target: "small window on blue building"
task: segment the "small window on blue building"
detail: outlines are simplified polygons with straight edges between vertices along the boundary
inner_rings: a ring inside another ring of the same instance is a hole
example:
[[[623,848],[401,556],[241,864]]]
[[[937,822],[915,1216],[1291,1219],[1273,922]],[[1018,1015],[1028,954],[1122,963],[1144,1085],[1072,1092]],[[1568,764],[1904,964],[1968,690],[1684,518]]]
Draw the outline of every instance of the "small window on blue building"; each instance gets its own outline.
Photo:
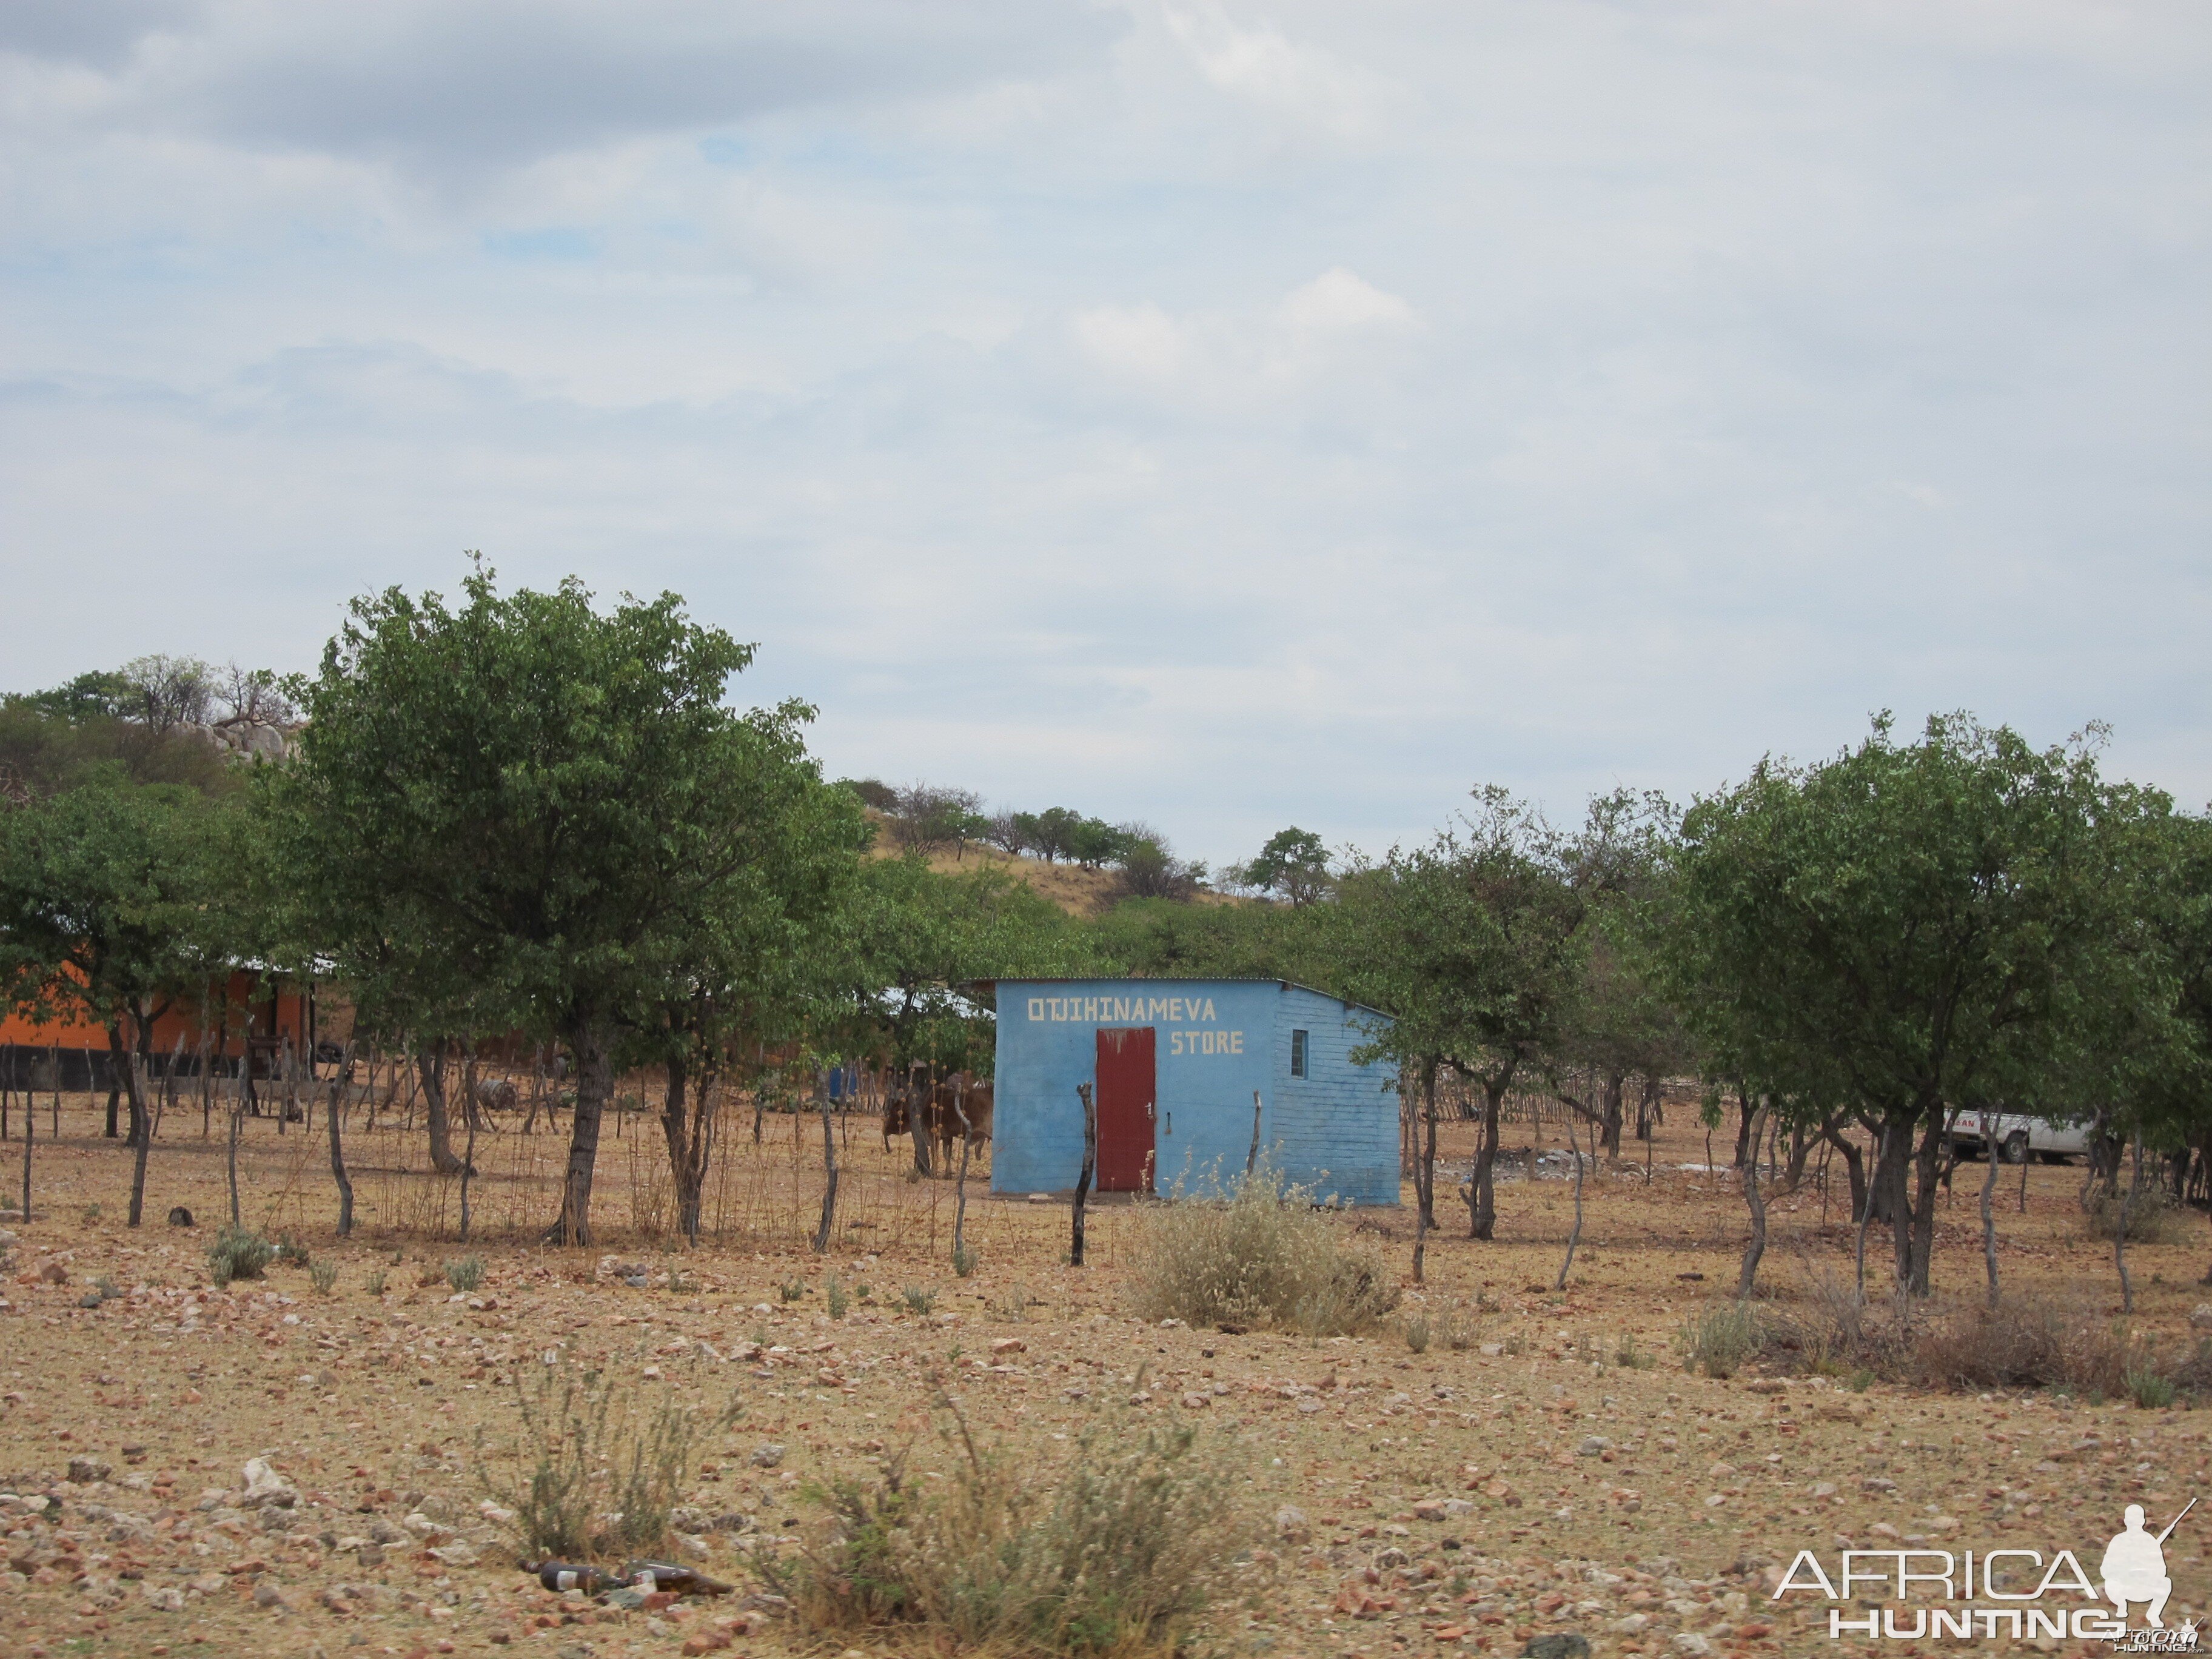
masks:
[[[1294,1029],[1291,1032],[1291,1075],[1296,1078],[1308,1077],[1309,1034],[1308,1030]]]

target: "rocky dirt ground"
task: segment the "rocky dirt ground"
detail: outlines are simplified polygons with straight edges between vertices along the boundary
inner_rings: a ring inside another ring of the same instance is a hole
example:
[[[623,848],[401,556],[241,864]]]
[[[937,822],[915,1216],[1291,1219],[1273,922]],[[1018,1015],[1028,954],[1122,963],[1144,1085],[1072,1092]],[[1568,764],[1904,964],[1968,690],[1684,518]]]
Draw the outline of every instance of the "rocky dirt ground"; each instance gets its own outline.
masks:
[[[1417,1353],[1401,1334],[1318,1340],[1161,1327],[1133,1319],[1126,1295],[1143,1218],[1124,1207],[1093,1213],[1091,1267],[1066,1267],[1063,1208],[977,1200],[967,1223],[982,1265],[963,1279],[945,1261],[948,1235],[867,1194],[898,1182],[900,1154],[848,1153],[855,1208],[906,1219],[844,1231],[825,1261],[798,1242],[813,1219],[799,1144],[739,1155],[781,1162],[792,1186],[783,1219],[684,1254],[630,1231],[620,1157],[603,1159],[600,1249],[563,1254],[510,1236],[477,1244],[487,1270],[473,1293],[453,1292],[440,1269],[461,1247],[368,1220],[341,1243],[298,1150],[252,1124],[244,1158],[246,1218],[293,1213],[313,1256],[340,1268],[328,1296],[290,1265],[219,1291],[207,1282],[208,1223],[228,1210],[217,1144],[160,1144],[145,1228],[123,1227],[131,1160],[75,1101],[53,1146],[42,1105],[33,1217],[14,1220],[0,1320],[0,1648],[13,1655],[589,1655],[873,1650],[898,1638],[811,1639],[758,1597],[742,1552],[805,1522],[806,1483],[900,1455],[923,1478],[944,1466],[931,1403],[949,1386],[978,1427],[1016,1441],[1043,1468],[1097,1411],[1196,1419],[1243,1442],[1261,1546],[1237,1603],[1219,1608],[1196,1644],[1214,1652],[1370,1658],[1436,1648],[1517,1655],[1534,1636],[1573,1633],[1601,1656],[1832,1652],[1825,1601],[1768,1592],[1798,1548],[2069,1547],[2091,1565],[2131,1500],[2162,1522],[2204,1486],[2208,1415],[2044,1395],[1942,1395],[1746,1373],[1723,1382],[1686,1373],[1674,1345],[1685,1321],[1732,1288],[1744,1206],[1727,1176],[1705,1173],[1702,1131],[1662,1131],[1649,1185],[1639,1164],[1590,1182],[1581,1246],[1567,1291],[1552,1291],[1573,1204],[1564,1181],[1507,1182],[1499,1242],[1474,1244],[1450,1201],[1406,1312],[1430,1315],[1433,1340]],[[644,1390],[743,1415],[701,1449],[689,1525],[699,1565],[740,1587],[730,1598],[616,1610],[549,1594],[516,1568],[485,1474],[519,1432],[517,1382],[557,1349]],[[2117,1311],[2110,1249],[2083,1234],[2075,1169],[2031,1168],[2023,1215],[2005,1171],[2002,1268],[2008,1280]],[[1766,1280],[1784,1309],[1849,1267],[1848,1233],[1809,1191],[1776,1203]],[[2190,1220],[2177,1243],[2133,1248],[2139,1328],[2185,1342],[2212,1231]],[[1946,1295],[1975,1295],[1981,1270],[1971,1164],[1941,1228],[1937,1272]],[[2167,1547],[2175,1617],[2206,1604],[2202,1526],[2193,1515]],[[1409,1268],[1411,1214],[1373,1212],[1340,1222]],[[402,1164],[398,1139],[356,1146],[357,1163]],[[832,1320],[825,1292],[832,1273],[852,1305]],[[180,1202],[204,1224],[161,1224]]]

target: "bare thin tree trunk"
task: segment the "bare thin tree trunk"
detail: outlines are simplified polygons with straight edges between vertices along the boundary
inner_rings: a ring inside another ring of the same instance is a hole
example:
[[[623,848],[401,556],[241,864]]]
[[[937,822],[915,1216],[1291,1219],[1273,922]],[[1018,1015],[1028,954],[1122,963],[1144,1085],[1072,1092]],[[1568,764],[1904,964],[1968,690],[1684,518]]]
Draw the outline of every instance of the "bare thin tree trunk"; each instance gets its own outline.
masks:
[[[473,1155],[477,1130],[477,1115],[472,1109],[467,1115],[467,1135],[459,1181],[459,1242],[465,1244],[468,1242],[471,1224],[471,1186],[475,1175]],[[473,1073],[473,1054],[469,1070]],[[469,1084],[473,1095],[473,1077]]]
[[[918,1091],[910,1089],[908,1114],[915,1169],[925,1178],[933,1177],[935,1172],[933,1167],[927,1120],[935,1081],[933,1063],[924,1071],[924,1084]]]
[[[687,1062],[679,1057],[667,1062],[668,1080],[662,1116],[678,1200],[679,1228],[687,1240],[696,1246],[700,1236],[704,1177],[710,1158],[718,1103],[716,1077],[711,1073],[701,1076],[696,1093],[692,1091]]]
[[[603,1113],[612,1087],[611,1059],[598,1030],[587,1029],[571,1033],[568,1044],[576,1061],[577,1098],[572,1115],[571,1141],[564,1177],[562,1210],[546,1238],[569,1247],[587,1246],[591,1242],[588,1217],[595,1161]]]
[[[341,1140],[340,1097],[353,1062],[354,1049],[349,1042],[341,1060],[337,1078],[332,1082],[326,1115],[331,1168],[340,1200],[337,1235],[341,1238],[349,1237],[353,1224],[354,1192],[343,1159]],[[373,1113],[374,1099],[374,1060],[372,1055],[369,1095]]]
[[[237,1156],[240,1119],[244,1103],[245,1085],[242,1079],[235,1082],[230,1109],[227,1152],[227,1170],[231,1228],[237,1230],[240,1224],[240,1212]],[[246,1063],[250,1066],[250,1051]]]
[[[1831,1147],[1843,1155],[1846,1164],[1850,1197],[1850,1212],[1856,1220],[1868,1206],[1867,1183],[1863,1154],[1857,1146],[1844,1133],[1838,1120],[1843,1115],[1832,1114],[1822,1120],[1820,1133]]]
[[[1496,1217],[1494,1187],[1494,1170],[1499,1139],[1499,1121],[1505,1083],[1485,1079],[1481,1128],[1475,1163],[1467,1190],[1467,1198],[1470,1210],[1471,1237],[1486,1241],[1493,1237]]]
[[[1993,1312],[2000,1303],[2000,1287],[1994,1215],[1994,1196],[1999,1159],[1993,1117],[1985,1108],[1981,1114],[1984,1147],[1987,1167],[1980,1200],[1984,1252],[1987,1284],[1987,1305]]]
[[[1575,1161],[1574,1219],[1565,1254],[1555,1283],[1554,1291],[1563,1291],[1565,1287],[1583,1224],[1583,1198],[1584,1175],[1583,1154],[1574,1126],[1570,1121],[1571,1150]],[[1592,1125],[1593,1140],[1597,1138],[1597,1126]],[[1595,1148],[1591,1158],[1595,1161]]]
[[[1432,1055],[1424,1060],[1419,1098],[1423,1139],[1418,1143],[1414,1170],[1417,1200],[1416,1234],[1413,1258],[1413,1278],[1415,1284],[1425,1284],[1426,1235],[1436,1227],[1434,1207],[1434,1180],[1437,1130],[1435,1087],[1439,1060]]]
[[[35,1111],[27,1090],[25,1110],[25,1133],[22,1160],[21,1183],[21,1214],[23,1222],[27,1224],[32,1220],[32,1207],[33,1149],[35,1138]]]
[[[1261,1141],[1262,1107],[1262,1097],[1260,1091],[1255,1090],[1253,1094],[1254,1106],[1253,1123],[1245,1174],[1248,1179],[1254,1174]]]
[[[964,1247],[965,1184],[971,1150],[971,1127],[964,1105],[965,1074],[956,1081],[955,1108],[962,1133],[961,1154],[956,1181],[956,1215],[953,1236],[953,1253],[956,1262],[962,1259]]]
[[[1767,1243],[1766,1212],[1757,1158],[1753,1156],[1742,1164],[1743,1186],[1752,1222],[1752,1236],[1741,1259],[1738,1292],[1738,1299],[1747,1299],[1754,1292],[1756,1275]],[[1767,1108],[1762,1104],[1753,1109],[1746,1124],[1753,1137],[1752,1145],[1756,1148],[1758,1129]]]
[[[1868,1230],[1873,1217],[1876,1183],[1870,1181],[1865,1186],[1863,1202],[1856,1218],[1855,1245],[1855,1265],[1856,1295],[1862,1307],[1865,1299],[1865,1261]],[[1877,1172],[1886,1166],[1887,1159],[1889,1129],[1888,1119],[1884,1117],[1878,1131],[1875,1164]]]
[[[131,1144],[134,1148],[133,1176],[128,1212],[127,1225],[135,1229],[142,1224],[145,1181],[151,1138],[151,1121],[145,1104],[140,1058],[134,1047],[127,1050],[118,1049],[113,1057],[123,1064],[130,1102]]]
[[[441,1038],[419,1046],[416,1060],[428,1122],[430,1158],[434,1170],[440,1175],[455,1175],[462,1166],[452,1151],[450,1118],[445,1081],[447,1057],[445,1039]]]
[[[827,1087],[819,1090],[819,1101],[825,1174],[825,1187],[820,1218],[813,1244],[814,1253],[826,1255],[831,1239],[839,1176],[835,1137]]]
[[[530,1109],[522,1133],[527,1135],[533,1133],[543,1097],[545,1073],[544,1048],[542,1044],[537,1046],[533,1054],[533,1071]]]
[[[2141,1182],[2142,1163],[2141,1139],[2139,1134],[2132,1138],[2133,1170],[2130,1182],[2122,1201],[2119,1221],[2114,1237],[2115,1262],[2123,1293],[2123,1313],[2131,1315],[2133,1311],[2132,1282],[2127,1263],[2125,1248],[2133,1205]]]
[[[1082,1083],[1076,1087],[1083,1109],[1085,1132],[1083,1159],[1072,1207],[1071,1266],[1085,1266],[1085,1206],[1095,1173],[1097,1123],[1091,1085]]]

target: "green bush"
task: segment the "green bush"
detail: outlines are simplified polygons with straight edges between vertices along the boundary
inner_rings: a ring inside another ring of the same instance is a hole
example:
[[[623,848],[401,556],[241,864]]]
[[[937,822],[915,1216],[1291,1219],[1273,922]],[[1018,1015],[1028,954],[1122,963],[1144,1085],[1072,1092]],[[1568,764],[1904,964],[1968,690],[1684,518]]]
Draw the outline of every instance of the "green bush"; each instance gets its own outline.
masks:
[[[443,1273],[447,1282],[455,1293],[472,1292],[481,1286],[486,1266],[480,1255],[472,1255],[448,1259],[443,1263]]]
[[[1731,1302],[1711,1304],[1696,1319],[1682,1326],[1677,1340],[1687,1369],[1717,1379],[1728,1378],[1759,1352],[1763,1335],[1757,1314],[1745,1304]]]
[[[227,1287],[234,1279],[258,1279],[264,1276],[276,1251],[268,1240],[249,1231],[226,1227],[210,1245],[208,1251],[211,1281],[219,1288]]]
[[[779,1287],[781,1300],[786,1303],[795,1303],[803,1298],[807,1288],[804,1281],[799,1279],[783,1280]]]
[[[2154,1364],[2143,1363],[2130,1367],[2125,1373],[2124,1381],[2127,1392],[2138,1407],[2148,1409],[2161,1408],[2174,1404],[2179,1390],[2173,1379],[2163,1374]]]
[[[951,1264],[957,1276],[963,1279],[971,1275],[980,1261],[979,1254],[963,1243],[952,1251]]]
[[[1402,1326],[1402,1334],[1408,1348],[1416,1354],[1425,1352],[1431,1345],[1431,1334],[1430,1322],[1425,1313],[1419,1313],[1407,1320]]]
[[[380,1298],[384,1295],[387,1282],[387,1273],[380,1270],[368,1276],[363,1282],[363,1288],[369,1296]]]
[[[844,1318],[850,1306],[848,1295],[837,1278],[832,1276],[826,1280],[824,1289],[828,1312],[831,1320],[841,1320]]]
[[[339,1269],[337,1262],[325,1259],[316,1261],[309,1269],[311,1281],[317,1293],[327,1297],[332,1293],[338,1276]]]
[[[1399,1301],[1395,1275],[1372,1252],[1341,1246],[1329,1221],[1314,1208],[1311,1193],[1291,1185],[1264,1161],[1224,1200],[1194,1200],[1177,1194],[1172,1202],[1148,1207],[1138,1243],[1134,1302],[1148,1320],[1172,1317],[1231,1332],[1263,1327],[1313,1336],[1359,1334],[1382,1327]]]
[[[1083,1656],[1175,1650],[1181,1630],[1227,1588],[1236,1558],[1257,1531],[1237,1506],[1251,1475],[1227,1441],[1201,1438],[1194,1427],[1100,1416],[1077,1435],[1061,1467],[1039,1470],[1031,1452],[975,1443],[964,1420],[946,1436],[950,1479],[926,1488],[907,1485],[896,1465],[868,1482],[847,1479],[810,1494],[828,1515],[790,1566],[757,1553],[754,1559],[773,1587],[792,1597],[802,1620],[824,1632],[898,1621],[933,1626],[958,1645]]]
[[[909,1311],[918,1316],[926,1316],[933,1311],[936,1302],[936,1293],[919,1286],[908,1286],[902,1291],[903,1302]]]

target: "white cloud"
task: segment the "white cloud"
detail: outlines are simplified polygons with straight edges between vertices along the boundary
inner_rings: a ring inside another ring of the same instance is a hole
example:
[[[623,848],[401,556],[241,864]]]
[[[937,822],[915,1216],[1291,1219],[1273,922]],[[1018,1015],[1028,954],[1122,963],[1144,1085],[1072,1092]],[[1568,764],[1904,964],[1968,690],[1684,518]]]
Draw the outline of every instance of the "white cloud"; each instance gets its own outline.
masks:
[[[1370,132],[1383,119],[1393,88],[1377,76],[1309,43],[1291,41],[1276,25],[1263,21],[1241,26],[1218,4],[1205,3],[1191,6],[1168,4],[1162,12],[1170,32],[1213,86],[1238,98],[1343,137]]]
[[[2205,505],[2212,124],[2201,94],[2208,35],[2192,6],[1937,1],[1840,9],[1438,3],[915,8],[893,3],[320,7],[252,0],[0,9],[0,472],[15,617],[9,688],[157,648],[307,666],[349,593],[392,582],[452,585],[461,548],[483,547],[509,580],[678,591],[765,650],[751,694],[815,697],[830,764],[1158,821],[1199,856],[1243,854],[1285,820],[1377,845],[1432,825],[1478,777],[1548,794],[1558,811],[1617,781],[1687,790],[1740,772],[1764,749],[1820,753],[1855,736],[1869,709],[1970,707],[2053,738],[2099,715],[2118,723],[2117,763],[2197,798],[2212,792]],[[82,627],[86,571],[103,594],[100,627]]]
[[[1405,300],[1371,285],[1352,271],[1337,266],[1291,292],[1280,304],[1279,313],[1283,324],[1295,331],[1318,331],[1404,327],[1416,322],[1414,310]]]
[[[1175,379],[1185,363],[1184,328],[1154,304],[1133,307],[1102,307],[1078,313],[1073,319],[1073,329],[1082,348],[1095,362],[1109,373],[1162,383]]]

